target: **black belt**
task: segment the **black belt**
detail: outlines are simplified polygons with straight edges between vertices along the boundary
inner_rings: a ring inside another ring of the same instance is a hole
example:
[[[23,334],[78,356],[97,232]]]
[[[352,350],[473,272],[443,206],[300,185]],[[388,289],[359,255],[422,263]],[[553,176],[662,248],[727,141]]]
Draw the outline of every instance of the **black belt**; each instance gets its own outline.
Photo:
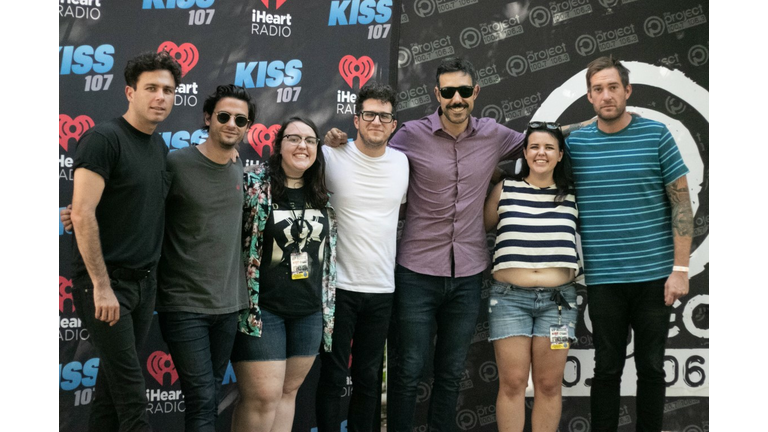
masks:
[[[138,281],[142,280],[150,276],[152,269],[140,269],[118,268],[111,268],[109,272],[110,279]]]

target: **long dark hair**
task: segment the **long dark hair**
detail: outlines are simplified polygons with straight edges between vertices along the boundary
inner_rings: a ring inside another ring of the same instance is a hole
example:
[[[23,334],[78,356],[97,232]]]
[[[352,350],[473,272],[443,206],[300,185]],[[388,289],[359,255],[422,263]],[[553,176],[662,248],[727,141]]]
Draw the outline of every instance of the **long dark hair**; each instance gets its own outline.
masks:
[[[279,130],[276,134],[273,145],[273,150],[268,161],[268,170],[273,200],[283,197],[285,190],[286,175],[282,167],[282,160],[281,149],[286,127],[293,122],[302,122],[312,129],[316,137],[320,136],[317,126],[311,120],[299,117],[292,117],[282,123]],[[328,199],[328,190],[325,183],[325,164],[321,140],[317,144],[316,161],[303,174],[305,200],[312,208],[321,209],[326,206]]]
[[[524,141],[524,149],[527,149],[531,133],[540,132],[548,133],[556,139],[558,144],[558,151],[562,151],[563,155],[562,159],[556,165],[553,172],[553,176],[557,190],[554,202],[562,202],[569,193],[574,193],[575,185],[574,187],[572,167],[570,158],[565,148],[565,140],[561,131],[559,128],[552,129],[546,128],[534,128],[528,127]],[[517,180],[524,180],[530,173],[530,169],[526,160],[522,165],[520,173],[513,177]]]

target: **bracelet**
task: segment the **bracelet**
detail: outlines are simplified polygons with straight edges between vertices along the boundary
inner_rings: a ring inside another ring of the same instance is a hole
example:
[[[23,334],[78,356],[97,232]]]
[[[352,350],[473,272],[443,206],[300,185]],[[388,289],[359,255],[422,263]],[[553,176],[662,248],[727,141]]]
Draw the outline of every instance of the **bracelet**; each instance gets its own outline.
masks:
[[[689,272],[689,267],[681,266],[673,266],[673,271],[688,272]]]

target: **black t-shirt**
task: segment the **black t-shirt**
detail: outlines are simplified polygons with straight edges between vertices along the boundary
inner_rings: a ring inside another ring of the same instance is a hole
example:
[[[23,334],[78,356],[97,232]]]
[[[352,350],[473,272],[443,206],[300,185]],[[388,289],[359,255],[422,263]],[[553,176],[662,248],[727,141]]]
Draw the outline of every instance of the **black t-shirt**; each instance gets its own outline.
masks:
[[[292,189],[286,188],[284,196],[278,199],[273,198],[273,206],[264,231],[263,255],[260,267],[259,294],[259,306],[272,313],[286,317],[301,317],[322,310],[322,274],[325,243],[328,239],[329,227],[326,209],[305,208],[303,189]],[[290,255],[297,252],[307,252],[309,260],[309,278],[292,280]],[[302,228],[297,241],[296,236],[299,226]]]
[[[159,134],[146,135],[133,127],[121,117],[98,125],[90,129],[82,136],[77,145],[74,160],[74,169],[85,168],[102,176],[105,181],[105,187],[96,211],[102,251],[107,268],[118,267],[141,269],[155,266],[159,259],[164,225],[164,201],[171,182],[171,175],[166,169],[166,156],[169,150]],[[73,263],[75,277],[82,277],[88,274],[77,244],[74,240]]]

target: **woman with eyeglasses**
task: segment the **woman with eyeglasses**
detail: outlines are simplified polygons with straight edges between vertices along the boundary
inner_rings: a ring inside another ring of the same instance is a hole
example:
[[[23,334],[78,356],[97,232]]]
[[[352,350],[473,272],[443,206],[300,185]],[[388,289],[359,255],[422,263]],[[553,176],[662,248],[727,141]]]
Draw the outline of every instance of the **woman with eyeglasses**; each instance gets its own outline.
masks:
[[[484,217],[486,230],[497,228],[493,264],[493,279],[489,307],[490,339],[493,343],[499,375],[499,388],[496,407],[496,419],[500,431],[522,431],[525,423],[525,394],[531,370],[534,387],[534,402],[531,422],[533,431],[557,431],[559,424],[562,404],[561,385],[570,342],[574,340],[577,317],[575,278],[581,269],[576,247],[576,234],[578,213],[568,155],[564,151],[565,140],[557,123],[530,122],[524,142],[524,163],[519,175],[502,181],[493,189],[485,204]]]
[[[312,365],[321,343],[326,351],[330,350],[333,325],[336,273],[335,266],[336,223],[324,179],[324,160],[317,128],[311,120],[294,117],[284,122],[275,136],[273,151],[267,163],[246,168],[246,196],[243,239],[245,250],[250,307],[241,316],[231,359],[237,379],[240,397],[233,415],[232,431],[290,431],[293,423],[296,394]]]

